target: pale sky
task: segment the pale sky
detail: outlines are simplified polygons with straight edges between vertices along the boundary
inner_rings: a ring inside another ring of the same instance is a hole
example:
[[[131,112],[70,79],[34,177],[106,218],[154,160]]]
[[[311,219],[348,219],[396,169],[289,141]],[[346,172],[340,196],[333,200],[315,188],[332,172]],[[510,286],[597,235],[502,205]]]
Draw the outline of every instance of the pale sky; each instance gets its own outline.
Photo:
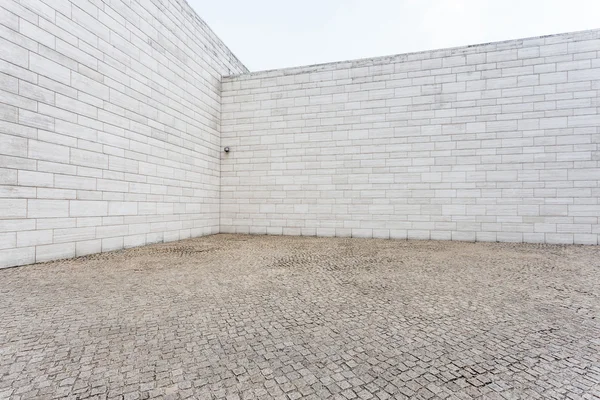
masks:
[[[600,0],[342,0],[187,0],[190,4],[243,63],[252,71],[379,56],[504,40],[590,29],[600,28]]]

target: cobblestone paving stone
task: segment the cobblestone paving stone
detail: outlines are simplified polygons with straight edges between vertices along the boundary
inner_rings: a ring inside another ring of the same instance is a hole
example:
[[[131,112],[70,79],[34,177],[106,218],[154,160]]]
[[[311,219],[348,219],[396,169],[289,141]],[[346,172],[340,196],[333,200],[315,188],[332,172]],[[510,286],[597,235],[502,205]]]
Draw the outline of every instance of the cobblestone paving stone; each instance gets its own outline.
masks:
[[[0,398],[29,399],[69,398],[74,399],[312,399],[326,398],[341,399],[599,399],[600,395],[600,247],[570,246],[228,235],[206,237],[0,271]]]

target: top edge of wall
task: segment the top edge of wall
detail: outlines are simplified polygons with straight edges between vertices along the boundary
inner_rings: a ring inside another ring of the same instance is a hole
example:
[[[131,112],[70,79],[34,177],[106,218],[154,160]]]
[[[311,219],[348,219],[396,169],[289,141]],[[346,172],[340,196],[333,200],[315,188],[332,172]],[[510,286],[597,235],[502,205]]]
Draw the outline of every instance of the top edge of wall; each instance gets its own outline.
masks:
[[[189,15],[196,19],[196,20],[206,32],[206,33],[210,35],[217,41],[221,44],[227,55],[235,61],[244,69],[249,72],[249,70],[245,64],[241,61],[225,43],[199,15],[193,7],[191,7],[187,0],[178,0],[182,6],[187,8],[188,14]]]
[[[228,80],[240,80],[267,77],[285,76],[313,72],[317,72],[343,68],[367,67],[387,64],[393,62],[402,62],[469,54],[483,51],[500,50],[505,50],[513,48],[520,48],[561,43],[575,39],[584,40],[600,38],[600,28],[596,29],[529,37],[493,42],[482,43],[453,47],[427,50],[383,56],[356,59],[284,68],[265,70],[232,75],[223,77]]]

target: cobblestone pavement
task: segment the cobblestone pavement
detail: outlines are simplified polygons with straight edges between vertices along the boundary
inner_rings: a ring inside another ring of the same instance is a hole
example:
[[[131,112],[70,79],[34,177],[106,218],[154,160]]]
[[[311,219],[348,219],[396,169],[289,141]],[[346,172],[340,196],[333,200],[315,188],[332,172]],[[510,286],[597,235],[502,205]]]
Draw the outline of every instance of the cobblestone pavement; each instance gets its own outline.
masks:
[[[187,398],[244,399],[281,398],[387,399],[392,398],[449,399],[599,399],[600,391],[600,247],[257,236],[219,235],[0,271],[0,398],[28,399],[37,398],[108,399]]]

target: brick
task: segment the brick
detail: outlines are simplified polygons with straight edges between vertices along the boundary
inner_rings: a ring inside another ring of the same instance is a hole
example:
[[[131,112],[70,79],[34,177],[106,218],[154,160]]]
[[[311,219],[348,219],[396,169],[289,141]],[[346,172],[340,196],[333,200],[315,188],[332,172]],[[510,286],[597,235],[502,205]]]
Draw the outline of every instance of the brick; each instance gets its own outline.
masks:
[[[69,163],[69,148],[67,147],[39,141],[30,139],[28,142],[28,157],[34,159],[51,161],[65,163]]]
[[[590,114],[592,115],[573,116],[568,117],[568,126],[576,127],[585,126],[596,126],[600,125],[600,114]]]
[[[4,38],[0,37],[0,59],[4,60],[21,67],[28,68],[29,62],[29,51],[26,49],[15,44],[10,42]]]
[[[19,199],[4,199],[0,198],[0,217],[4,219],[9,218],[22,218],[27,216],[27,200]]]
[[[108,216],[108,202],[104,201],[76,201],[74,200],[70,202],[70,217],[97,216]]]
[[[102,239],[102,252],[106,252],[111,251],[122,249],[124,246],[124,241],[123,237],[116,237],[112,238],[108,238]]]
[[[97,152],[84,150],[80,149],[70,149],[70,161],[72,164],[90,167],[106,169],[108,168],[108,155],[102,154]]]
[[[582,70],[572,71],[568,71],[568,81],[571,82],[587,81],[600,80],[600,68],[587,68]]]
[[[35,231],[25,231],[17,232],[17,247],[28,247],[32,246],[52,244],[53,240],[53,230],[37,230]]]
[[[114,202],[109,202],[109,215],[137,215],[138,210],[137,203],[133,202],[116,202],[112,201]]]
[[[55,187],[65,189],[96,190],[96,179],[82,176],[64,175],[60,174],[56,174],[54,178]]]
[[[18,121],[20,125],[52,131],[54,130],[54,118],[47,116],[39,114],[39,113],[21,109],[19,112],[19,116]]]
[[[17,183],[17,175],[18,171],[14,169],[2,168],[0,168],[0,185],[16,185]]]
[[[18,31],[19,27],[19,16],[16,14],[5,9],[4,8],[0,14],[0,25],[3,25],[15,31]],[[12,9],[15,11],[17,10]]]
[[[70,83],[70,71],[67,67],[60,65],[60,64],[49,59],[41,56],[35,53],[31,53],[29,59],[29,69],[39,74],[64,84],[69,85]]]
[[[0,154],[5,155],[23,157],[27,157],[27,139],[7,134],[0,133]]]
[[[571,170],[568,171],[568,176],[569,180],[576,181],[580,180],[593,181],[600,181],[600,168],[581,168],[583,169]]]
[[[62,244],[56,244],[41,246],[36,246],[36,252],[35,263],[43,262],[55,260],[75,257],[75,243],[66,243]]]
[[[37,197],[39,199],[76,199],[76,190],[70,190],[50,188],[42,188],[38,187],[36,191]]]
[[[78,257],[87,255],[102,252],[102,240],[89,240],[87,241],[81,241],[76,243],[76,256]]]
[[[30,171],[20,170],[18,173],[18,181],[19,185],[23,186],[42,187],[54,187],[54,175],[51,173],[47,173],[34,171]]]
[[[3,102],[9,105],[14,107],[18,107],[21,111],[25,111],[25,110],[29,111],[36,112],[37,108],[37,102],[19,95],[7,92],[0,91],[0,97],[2,98]]]
[[[21,20],[19,26],[19,32],[24,35],[48,47],[53,48],[55,47],[55,37],[37,26],[25,20]]]
[[[69,201],[65,200],[41,200],[31,199],[27,201],[27,218],[52,218],[67,217],[69,213]]]
[[[89,227],[84,227],[61,229],[54,229],[54,243],[65,243],[83,241],[87,241],[95,239],[95,232],[96,228],[93,226]]]
[[[46,89],[38,85],[33,84],[26,81],[19,81],[18,90],[19,95],[27,98],[48,104],[54,104],[55,93],[51,90]]]
[[[109,88],[101,83],[75,72],[72,72],[71,77],[71,86],[86,93],[104,100],[109,100]]]
[[[20,4],[26,8],[32,11],[40,16],[49,20],[54,22],[56,13],[54,9],[50,6],[40,0],[20,0]]]
[[[11,93],[18,93],[20,81],[17,78],[5,73],[0,73],[0,90],[5,91]]]
[[[16,246],[16,241],[17,233],[13,232],[8,232],[10,233],[0,233],[0,250],[17,247]]]
[[[31,264],[35,262],[35,247],[31,247],[27,248],[15,248],[0,250],[0,268],[24,265]]]
[[[39,229],[53,229],[72,228],[76,227],[76,218],[61,217],[63,218],[41,218],[36,221],[36,227]]]

